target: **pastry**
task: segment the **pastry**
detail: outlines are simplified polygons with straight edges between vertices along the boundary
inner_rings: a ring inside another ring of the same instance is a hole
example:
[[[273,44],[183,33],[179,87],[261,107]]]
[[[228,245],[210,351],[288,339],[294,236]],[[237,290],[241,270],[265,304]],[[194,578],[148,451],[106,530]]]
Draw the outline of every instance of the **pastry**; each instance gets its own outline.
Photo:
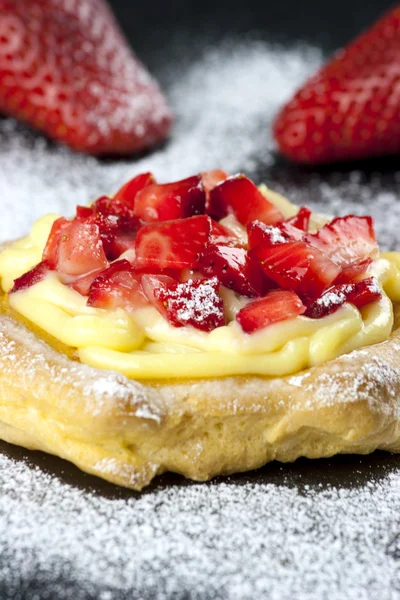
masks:
[[[300,456],[315,458],[341,453],[368,453],[378,448],[394,451],[400,449],[398,396],[400,389],[400,253],[379,253],[371,218],[351,215],[331,219],[297,207],[264,186],[258,188],[244,175],[229,177],[222,171],[212,171],[169,184],[158,184],[150,173],[139,175],[123,186],[112,198],[104,196],[89,206],[79,206],[73,220],[49,214],[38,221],[26,238],[5,244],[0,255],[0,272],[2,287],[0,326],[0,437],[8,442],[53,453],[75,463],[80,469],[139,491],[158,474],[170,470],[196,480],[254,469],[272,460],[293,461]]]

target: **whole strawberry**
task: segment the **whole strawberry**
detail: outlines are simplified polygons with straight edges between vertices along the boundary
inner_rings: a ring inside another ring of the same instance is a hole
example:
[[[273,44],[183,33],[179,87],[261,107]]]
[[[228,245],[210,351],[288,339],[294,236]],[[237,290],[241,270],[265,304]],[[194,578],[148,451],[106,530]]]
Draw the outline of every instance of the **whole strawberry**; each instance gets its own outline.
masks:
[[[171,117],[167,104],[157,84],[132,52],[104,0],[0,0],[0,112],[22,120],[56,140],[67,144],[76,150],[98,154],[125,154],[145,149],[164,139],[170,127]]]
[[[274,124],[274,134],[282,154],[295,161],[306,163],[324,163],[342,160],[357,159],[400,152],[400,5],[398,5],[339,53],[302,87],[294,97],[279,113]]]

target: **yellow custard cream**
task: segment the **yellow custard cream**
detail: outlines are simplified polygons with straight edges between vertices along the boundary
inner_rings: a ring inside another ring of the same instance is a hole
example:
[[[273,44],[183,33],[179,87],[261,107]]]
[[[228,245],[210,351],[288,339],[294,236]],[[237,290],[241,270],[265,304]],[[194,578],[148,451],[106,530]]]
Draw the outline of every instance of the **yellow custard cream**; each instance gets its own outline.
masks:
[[[241,375],[283,376],[326,361],[357,348],[384,341],[389,337],[393,326],[393,302],[400,302],[400,253],[384,253],[370,266],[366,276],[375,276],[383,290],[382,299],[359,310],[350,304],[345,304],[333,314],[319,319],[312,319],[302,316],[274,324],[258,332],[246,335],[235,320],[208,333],[203,332],[189,326],[178,328],[172,326],[152,307],[143,308],[133,313],[120,309],[112,311],[88,307],[85,298],[59,281],[56,273],[52,273],[45,279],[26,290],[12,294],[8,299],[12,308],[61,342],[77,349],[80,361],[104,369],[112,369],[138,379],[196,378]],[[35,223],[29,235],[6,248],[0,255],[0,275],[4,292],[10,291],[14,280],[40,262],[43,249],[56,215],[47,215]],[[223,290],[227,315],[232,319],[243,304],[232,291]],[[296,208],[286,200],[285,215],[296,212]],[[275,201],[282,211],[283,206],[278,197]]]

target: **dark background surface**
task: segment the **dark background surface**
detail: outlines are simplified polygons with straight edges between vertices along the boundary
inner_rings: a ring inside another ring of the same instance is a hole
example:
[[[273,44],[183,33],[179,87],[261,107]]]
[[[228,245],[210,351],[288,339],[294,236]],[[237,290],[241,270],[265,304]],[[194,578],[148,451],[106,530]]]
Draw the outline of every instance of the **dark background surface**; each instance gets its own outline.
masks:
[[[200,1],[170,0],[166,2],[136,2],[124,0],[112,0],[111,4],[121,25],[137,54],[159,79],[168,92],[168,74],[177,72],[176,65],[183,61],[190,62],[200,49],[212,46],[227,38],[254,36],[273,42],[289,44],[302,40],[321,47],[328,54],[352,38],[394,3],[387,0],[350,0],[325,3],[320,0],[258,2],[254,1],[236,2],[204,0]],[[298,461],[294,466],[285,466],[286,484],[300,488],[305,485],[334,485],[348,489],[370,480],[382,477],[392,469],[399,469],[400,459],[380,452],[368,457],[339,457],[323,461]],[[342,183],[346,179],[348,171],[357,167],[364,182],[373,181],[379,189],[398,190],[399,182],[394,178],[399,161],[396,157],[389,160],[375,160],[356,165],[341,165],[316,171],[318,177],[313,189],[310,183],[310,171],[289,164],[278,158],[272,167],[253,174],[259,181],[266,178],[274,184],[289,181],[315,194],[322,181]],[[126,498],[132,496],[132,492],[117,488],[80,472],[73,466],[53,457],[20,449],[0,443],[0,451],[16,461],[23,461],[40,468],[63,481],[106,498]],[[231,478],[229,483],[240,485],[247,482],[270,482],[279,484],[283,468],[277,464],[256,472]],[[55,598],[51,580],[45,590],[42,583],[34,579],[22,582],[18,599],[34,598]],[[158,480],[146,493],[172,485],[192,485],[179,477],[167,475]],[[7,592],[0,580],[0,598],[7,598]],[[66,583],[73,598],[75,583],[71,581]],[[137,596],[130,594],[125,598],[142,597],[139,591]],[[175,67],[170,70],[165,68],[169,63]],[[90,598],[98,597],[96,591]]]
[[[290,42],[302,40],[324,47],[327,51],[331,51],[344,44],[395,4],[389,0],[336,0],[332,2],[324,2],[320,0],[267,0],[263,1],[251,0],[245,2],[224,0],[176,0],[149,2],[135,2],[123,0],[111,0],[110,2],[126,34],[136,50],[148,61],[165,60],[164,50],[171,51],[171,41],[177,36],[183,36],[190,40],[218,40],[234,34],[262,33],[273,41]]]

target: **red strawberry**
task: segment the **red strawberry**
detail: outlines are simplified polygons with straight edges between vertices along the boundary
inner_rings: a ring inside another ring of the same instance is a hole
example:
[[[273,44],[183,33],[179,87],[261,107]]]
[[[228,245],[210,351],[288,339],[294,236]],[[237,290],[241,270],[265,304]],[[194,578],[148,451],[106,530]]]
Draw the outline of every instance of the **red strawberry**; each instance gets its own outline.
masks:
[[[173,269],[196,268],[200,255],[209,241],[211,229],[211,219],[204,215],[187,218],[145,225],[138,231],[135,248],[136,254],[135,267],[142,271],[161,272],[167,269]]]
[[[161,286],[154,290],[154,294],[156,298],[162,304],[162,315],[164,312],[171,324],[177,327],[189,325],[204,331],[210,331],[225,324],[223,301],[218,292],[219,283],[216,277],[208,280],[201,279],[193,280],[183,283],[175,282],[168,286]]]
[[[93,215],[93,208],[91,207],[78,205],[76,209],[76,218],[84,221]]]
[[[109,260],[115,260],[128,248],[134,246],[136,232],[140,225],[140,221],[134,214],[133,209],[121,199],[117,200],[103,196],[96,201],[90,208],[84,207],[77,207],[77,219],[81,220],[87,223],[94,224],[98,226],[106,255]]]
[[[122,34],[107,4],[102,0],[28,0],[20,1],[0,0],[0,111],[24,121],[55,139],[69,145],[76,150],[98,154],[125,154],[145,149],[166,138],[170,125],[171,115],[158,86],[132,52]]]
[[[365,273],[369,266],[373,262],[371,258],[369,258],[362,261],[353,263],[347,266],[343,267],[341,272],[337,278],[334,283],[336,284],[349,283],[353,281]]]
[[[339,274],[341,268],[315,248],[309,246],[304,242],[298,241],[270,246],[259,245],[251,251],[250,255],[258,261],[266,275],[282,288],[295,291],[304,298],[316,298],[328,287],[332,284]]]
[[[212,189],[210,195],[208,212],[214,219],[218,220],[226,216],[231,213],[235,215],[239,222],[246,226],[250,221],[259,220],[267,224],[273,224],[284,219],[282,213],[269,201],[264,196],[258,189],[252,181],[243,175],[239,175],[230,177]]]
[[[309,224],[311,216],[311,210],[305,206],[301,206],[296,216],[286,220],[285,222],[305,232],[309,231],[308,230]]]
[[[156,291],[160,288],[166,289],[173,288],[177,282],[175,278],[162,274],[143,274],[141,278],[141,284],[145,295],[148,301],[167,319],[167,314],[165,305],[156,296]]]
[[[362,158],[400,152],[400,97],[399,93],[400,31],[400,6],[398,5],[336,55],[295,94],[294,98],[279,112],[274,125],[275,137],[282,153],[292,160],[307,163],[320,163]]]
[[[42,259],[51,265],[51,269],[56,269],[58,261],[58,254],[60,241],[64,231],[66,231],[70,228],[71,221],[63,217],[59,217],[53,224],[48,238],[44,249]]]
[[[371,217],[360,217],[352,215],[346,215],[348,216],[335,218],[329,223],[323,227],[315,234],[307,234],[306,241],[320,250],[340,266],[346,267],[351,264],[360,262],[372,257],[376,257],[379,251],[373,225],[373,221]]]
[[[147,173],[140,174],[136,176],[123,185],[116,193],[113,198],[114,203],[122,203],[127,205],[133,209],[134,205],[134,201],[136,196],[139,191],[148,186],[156,183],[154,176],[149,172],[145,172]]]
[[[72,283],[81,276],[99,272],[106,268],[108,264],[101,239],[98,225],[83,222],[79,220],[70,221],[60,218],[54,223],[43,254],[43,260],[48,261],[52,268],[57,270],[63,283]]]
[[[163,185],[155,184],[147,186],[138,192],[135,198],[134,207],[134,211],[136,216],[145,222],[155,222],[179,219],[205,213],[205,203],[206,199],[201,176],[194,176],[183,180]]]
[[[240,246],[241,242],[237,236],[231,231],[218,222],[213,220],[212,222],[210,239],[210,243],[215,245],[236,246]]]
[[[225,286],[245,296],[253,297],[261,295],[264,289],[264,282],[265,278],[257,262],[250,258],[245,249],[225,246],[211,245],[206,248],[200,260],[198,268],[203,274],[209,277],[217,277],[220,282]]]
[[[102,271],[97,270],[86,275],[81,276],[75,280],[70,283],[70,287],[79,293],[84,296],[88,296],[91,286],[93,282],[96,278]]]
[[[121,260],[115,262],[96,277],[90,287],[89,296],[87,304],[93,307],[111,310],[123,308],[129,311],[135,310],[147,305],[148,301],[141,285],[141,276],[135,273],[130,263],[126,260]]]
[[[381,290],[375,278],[368,278],[357,282],[338,285],[330,288],[323,293],[319,298],[309,305],[306,312],[306,316],[313,318],[321,318],[334,312],[342,306],[345,302],[349,302],[360,308],[381,298],[382,295]]]
[[[46,261],[42,261],[32,269],[15,280],[12,289],[8,292],[10,294],[27,289],[43,280],[52,269],[50,262]]]
[[[276,322],[288,319],[293,318],[304,313],[306,309],[300,299],[294,291],[277,290],[270,292],[267,296],[254,300],[250,302],[238,312],[236,318],[243,330],[247,333],[252,333]]]
[[[250,222],[247,226],[248,244],[250,249],[254,248],[260,244],[266,246],[270,246],[300,240],[303,238],[303,232],[294,227],[286,222],[278,223],[275,225],[267,225],[258,220]]]
[[[215,170],[205,171],[201,173],[202,182],[207,196],[208,197],[210,192],[216,185],[220,183],[229,177],[228,173],[222,170],[218,169],[213,169]]]

